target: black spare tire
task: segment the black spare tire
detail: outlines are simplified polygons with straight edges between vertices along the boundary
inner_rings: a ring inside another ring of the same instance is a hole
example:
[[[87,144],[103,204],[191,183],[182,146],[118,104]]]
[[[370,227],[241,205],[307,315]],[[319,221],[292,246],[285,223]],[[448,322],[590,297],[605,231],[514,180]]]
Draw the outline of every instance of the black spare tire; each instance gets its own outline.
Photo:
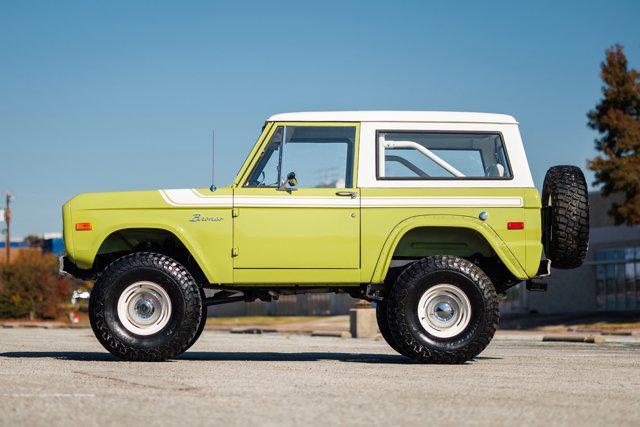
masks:
[[[542,196],[542,237],[544,250],[547,258],[551,260],[552,267],[563,269],[570,269],[579,267],[584,261],[588,247],[589,231],[589,204],[588,191],[584,175],[579,167],[568,165],[552,166],[547,172],[544,180]]]

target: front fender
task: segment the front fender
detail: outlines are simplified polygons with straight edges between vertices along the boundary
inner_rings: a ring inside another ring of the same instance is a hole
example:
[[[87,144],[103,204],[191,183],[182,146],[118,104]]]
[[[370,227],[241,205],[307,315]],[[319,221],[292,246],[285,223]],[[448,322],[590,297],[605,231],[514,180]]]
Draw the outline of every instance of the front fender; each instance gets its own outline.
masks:
[[[396,225],[387,238],[382,248],[371,279],[371,283],[379,283],[383,282],[390,265],[393,254],[399,242],[406,233],[413,229],[421,227],[457,227],[469,229],[476,231],[485,239],[508,269],[516,278],[526,280],[528,276],[520,263],[505,243],[489,225],[482,221],[472,217],[457,215],[422,215],[408,218]]]
[[[178,204],[167,201],[159,191],[150,191],[83,194],[75,197],[64,205],[64,234],[68,257],[81,269],[91,269],[103,243],[113,233],[121,230],[140,229],[162,230],[175,236],[189,252],[207,278],[212,283],[232,283],[233,277],[231,252],[232,240],[232,214],[231,204],[232,190],[228,188],[217,189],[214,197],[210,195],[198,197],[202,190],[182,190],[200,203]],[[80,222],[92,223],[91,230],[75,230],[75,224]],[[215,217],[216,221],[193,221],[193,216]],[[201,203],[205,198],[211,198],[213,203]]]
[[[95,259],[100,248],[107,238],[116,232],[131,229],[155,229],[169,232],[175,236],[185,247],[203,271],[207,278],[211,278],[215,276],[213,272],[208,270],[209,267],[200,254],[204,253],[203,249],[197,241],[193,241],[185,237],[185,230],[181,227],[175,227],[170,224],[151,223],[149,222],[130,222],[125,225],[116,225],[103,228],[92,237],[91,243],[83,247],[83,249],[77,248],[73,255],[73,259],[79,268],[88,269],[92,268]]]

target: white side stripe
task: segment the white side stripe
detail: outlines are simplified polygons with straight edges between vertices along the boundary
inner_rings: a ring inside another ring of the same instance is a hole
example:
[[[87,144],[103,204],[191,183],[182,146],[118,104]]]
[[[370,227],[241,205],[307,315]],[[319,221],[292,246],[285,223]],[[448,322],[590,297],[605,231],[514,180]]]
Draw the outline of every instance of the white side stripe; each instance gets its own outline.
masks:
[[[159,190],[164,200],[169,204],[173,206],[184,206],[195,207],[200,206],[205,207],[209,206],[214,207],[231,207],[233,202],[232,196],[205,196],[198,193],[193,189],[177,189],[175,190]]]
[[[303,196],[290,195],[286,196],[235,196],[235,207],[334,207],[355,208],[360,207],[375,208],[429,207],[523,207],[523,199],[519,197],[429,197],[367,197],[353,199],[336,196]],[[232,196],[205,196],[192,189],[183,190],[159,190],[165,202],[173,206],[184,207],[234,207],[234,200]]]
[[[357,199],[353,199],[344,197],[328,197],[298,196],[294,195],[290,196],[235,196],[235,206],[240,207],[359,207],[361,202]]]
[[[452,196],[450,197],[370,197],[362,198],[362,207],[519,207],[523,206],[523,201],[521,197],[458,197]]]

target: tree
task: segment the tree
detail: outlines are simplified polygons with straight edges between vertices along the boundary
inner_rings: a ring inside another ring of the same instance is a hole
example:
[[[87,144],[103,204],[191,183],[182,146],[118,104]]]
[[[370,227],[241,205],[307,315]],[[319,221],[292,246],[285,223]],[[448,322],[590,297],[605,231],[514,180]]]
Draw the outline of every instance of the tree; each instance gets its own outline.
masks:
[[[606,59],[601,64],[601,78],[604,84],[602,88],[603,97],[593,110],[588,113],[588,126],[599,133],[599,137],[595,140],[596,150],[600,152],[593,160],[588,161],[588,167],[595,172],[594,185],[602,185],[602,195],[619,194],[623,196],[621,203],[613,203],[609,213],[617,224],[640,225],[640,124],[639,120],[640,102],[640,74],[637,70],[628,68],[628,62],[621,45],[617,44],[606,50]]]
[[[42,248],[44,244],[44,240],[40,237],[35,235],[29,235],[23,239],[28,243],[29,247],[35,247]]]

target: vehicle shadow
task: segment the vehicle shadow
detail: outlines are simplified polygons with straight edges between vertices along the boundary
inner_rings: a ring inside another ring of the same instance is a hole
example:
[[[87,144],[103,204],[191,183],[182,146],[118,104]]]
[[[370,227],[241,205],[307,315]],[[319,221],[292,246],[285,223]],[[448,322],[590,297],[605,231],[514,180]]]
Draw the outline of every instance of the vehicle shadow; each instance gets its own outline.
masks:
[[[74,361],[108,362],[119,361],[119,359],[109,353],[103,352],[78,352],[56,351],[44,351],[40,352],[36,351],[17,351],[15,352],[10,352],[0,353],[0,357],[24,359],[35,358],[49,358],[61,360]]]
[[[354,363],[389,364],[419,364],[418,362],[401,355],[352,353],[312,352],[292,353],[266,352],[211,352],[196,351],[185,353],[172,361],[186,360],[191,361],[224,361],[287,362],[301,362],[336,361]],[[0,357],[21,359],[38,358],[50,358],[59,360],[74,361],[109,362],[121,361],[110,353],[102,352],[80,352],[52,351],[38,352],[20,351],[0,353]],[[477,356],[474,360],[496,360],[502,358]]]

